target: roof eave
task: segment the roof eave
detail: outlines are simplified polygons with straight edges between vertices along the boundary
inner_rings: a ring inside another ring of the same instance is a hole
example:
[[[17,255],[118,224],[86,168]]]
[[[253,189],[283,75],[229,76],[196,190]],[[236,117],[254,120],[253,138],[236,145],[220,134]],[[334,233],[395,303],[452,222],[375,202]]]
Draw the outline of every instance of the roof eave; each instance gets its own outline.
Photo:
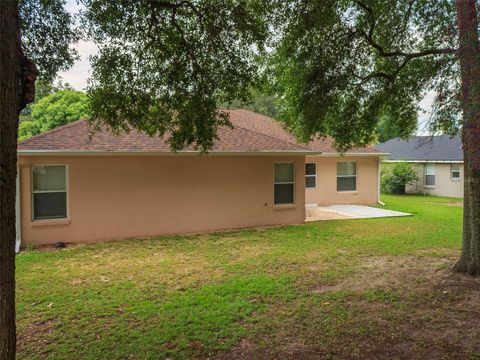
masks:
[[[347,156],[376,156],[381,157],[390,155],[389,153],[367,152],[362,153],[358,152],[347,152],[343,153],[335,152],[323,152],[317,155],[324,157],[328,157]]]
[[[199,151],[181,151],[177,152],[163,151],[116,151],[94,150],[20,150],[17,151],[19,156],[186,156],[199,155],[222,156],[237,156],[241,155],[246,156],[270,156],[274,155],[293,156],[318,155],[322,152],[305,150],[237,150],[215,151],[211,151],[207,153],[203,153]]]
[[[386,159],[388,160],[384,160],[384,162],[395,163],[403,162],[412,163],[464,163],[464,160],[424,160],[418,159],[414,160],[408,159]]]

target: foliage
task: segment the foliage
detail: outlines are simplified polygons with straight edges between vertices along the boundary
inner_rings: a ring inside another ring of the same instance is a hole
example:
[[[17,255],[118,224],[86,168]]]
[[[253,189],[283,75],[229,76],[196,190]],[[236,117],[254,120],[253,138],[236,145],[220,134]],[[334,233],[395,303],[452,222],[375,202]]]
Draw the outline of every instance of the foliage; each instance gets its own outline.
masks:
[[[274,118],[277,116],[278,112],[274,95],[270,94],[262,89],[263,91],[256,89],[252,91],[251,102],[244,104],[241,102],[236,100],[232,102],[230,106],[234,108],[237,107],[242,107],[257,113],[263,114]]]
[[[59,71],[66,70],[73,65],[74,61],[78,58],[78,54],[71,46],[80,38],[80,31],[74,27],[74,19],[65,8],[66,0],[19,0],[19,7],[21,26],[21,33],[22,49],[24,53],[30,60],[34,62],[38,69],[40,78],[48,83],[53,81],[56,75]]]
[[[250,90],[257,77],[257,54],[263,51],[268,28],[264,18],[269,10],[267,2],[259,0],[238,1],[230,0],[188,1],[130,1],[82,0],[86,8],[81,17],[88,35],[99,47],[99,54],[93,57],[92,66],[93,75],[88,90],[92,108],[92,124],[106,123],[115,131],[125,131],[132,127],[153,135],[167,136],[173,150],[178,150],[192,143],[198,149],[207,150],[213,146],[219,126],[229,125],[228,114],[218,109],[219,105],[238,100],[242,103],[250,99]]]
[[[381,188],[382,192],[386,193],[397,194],[405,194],[405,189],[406,185],[409,185],[414,183],[418,180],[418,176],[412,164],[405,162],[396,162],[398,163],[387,164],[383,164],[381,170]]]
[[[387,0],[331,0],[306,2],[299,0],[278,3],[277,33],[271,65],[281,116],[291,130],[305,141],[317,134],[334,136],[338,149],[344,150],[356,145],[365,145],[372,142],[379,119],[384,115],[404,135],[416,121],[419,102],[427,91],[433,90],[437,92],[431,116],[436,126],[451,130],[460,127],[459,94],[459,68],[456,57],[457,37],[454,2],[449,0],[429,0],[409,1]]]
[[[23,116],[23,119],[31,120],[32,106],[46,96],[58,91],[66,89],[74,90],[68,83],[64,83],[60,80],[55,83],[48,82],[43,80],[38,80],[35,84],[35,102],[27,105],[21,112],[21,116]]]
[[[400,343],[411,338],[405,358],[428,357],[433,349],[440,351],[450,347],[439,346],[438,337],[427,343],[417,336],[409,336],[413,330],[426,327],[452,333],[454,329],[464,329],[465,322],[444,322],[445,316],[472,316],[464,310],[478,311],[478,307],[469,307],[465,301],[451,304],[445,302],[449,297],[432,281],[444,278],[438,276],[439,266],[448,266],[459,251],[462,228],[462,208],[450,205],[454,199],[424,196],[382,196],[389,209],[414,213],[413,217],[310,222],[303,225],[187,236],[169,236],[151,239],[138,239],[72,247],[59,251],[34,250],[22,252],[17,258],[19,349],[19,359],[97,359],[216,358],[216,353],[240,346],[243,352],[258,342],[268,350],[243,358],[267,357],[283,358],[285,353],[274,357],[270,351],[287,346],[290,341],[301,339],[301,354],[318,354],[318,345],[326,355],[328,350],[338,358],[365,357],[364,349],[379,341]],[[475,349],[479,336],[466,340],[462,331],[462,340],[455,343],[455,352],[443,358],[464,358],[460,344]],[[418,287],[421,280],[437,289],[425,293]],[[455,286],[454,294],[479,288],[475,286]],[[228,353],[218,358],[236,358]],[[342,348],[353,353],[338,353]],[[377,313],[379,317],[378,323],[372,321]],[[392,280],[390,270],[398,276]],[[436,274],[433,279],[426,274]]]
[[[32,106],[31,121],[25,120],[20,123],[19,128],[19,139],[20,141],[32,136],[75,121],[89,116],[89,107],[87,95],[82,92],[68,89],[55,92],[42,98]]]
[[[415,133],[418,126],[416,117],[410,117],[410,123],[405,122],[398,124],[392,117],[387,114],[383,114],[380,118],[376,130],[378,137],[378,142],[382,143],[394,138],[407,138]]]

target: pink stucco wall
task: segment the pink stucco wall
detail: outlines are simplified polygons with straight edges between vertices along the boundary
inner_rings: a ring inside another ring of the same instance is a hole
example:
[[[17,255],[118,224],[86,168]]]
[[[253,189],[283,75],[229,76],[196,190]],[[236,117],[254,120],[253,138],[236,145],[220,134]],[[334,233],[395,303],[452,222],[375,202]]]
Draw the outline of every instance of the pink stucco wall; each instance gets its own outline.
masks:
[[[166,234],[185,233],[279,224],[303,223],[305,218],[304,156],[179,156],[79,156],[33,157],[23,156],[19,158],[20,173],[22,245],[52,244],[58,241],[83,243],[134,237],[145,237]],[[68,220],[32,221],[31,184],[31,165],[68,164]],[[296,174],[295,206],[273,206],[273,166],[275,162],[294,162]]]
[[[312,162],[317,164],[317,187],[314,189],[306,189],[306,204],[316,204],[320,205],[339,204],[376,204],[378,200],[378,180],[379,156],[367,156],[307,156],[306,161],[308,163]],[[337,192],[337,161],[355,161],[357,164],[357,184],[356,191],[350,192]]]

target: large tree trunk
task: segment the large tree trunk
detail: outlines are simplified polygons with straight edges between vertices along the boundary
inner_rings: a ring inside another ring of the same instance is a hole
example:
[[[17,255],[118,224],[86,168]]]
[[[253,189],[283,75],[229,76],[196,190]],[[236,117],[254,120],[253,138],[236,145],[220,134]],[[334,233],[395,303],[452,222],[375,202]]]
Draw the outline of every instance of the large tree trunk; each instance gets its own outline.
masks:
[[[462,88],[463,132],[462,136],[464,156],[464,226],[462,252],[461,257],[455,267],[457,271],[474,275],[480,275],[480,50],[478,34],[478,25],[475,4],[476,0],[456,0],[456,5],[459,36],[459,56],[461,71]]]
[[[0,50],[0,360],[8,360],[15,359],[16,336],[15,319],[15,236],[16,232],[15,221],[16,167],[17,159],[16,149],[19,113],[24,106],[34,98],[34,83],[37,72],[35,66],[23,56],[21,46],[18,0],[0,0],[0,37],[1,41]]]

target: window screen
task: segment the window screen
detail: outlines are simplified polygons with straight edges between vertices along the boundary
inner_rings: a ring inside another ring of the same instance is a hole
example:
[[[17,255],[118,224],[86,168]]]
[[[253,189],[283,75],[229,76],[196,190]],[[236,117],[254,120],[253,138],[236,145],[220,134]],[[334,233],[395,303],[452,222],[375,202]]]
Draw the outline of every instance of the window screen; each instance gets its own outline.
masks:
[[[60,218],[67,218],[67,192],[66,167],[62,165],[49,165],[47,166],[34,166],[32,169],[32,189],[33,211],[33,219],[36,220]]]
[[[428,186],[435,186],[435,164],[426,164],[425,169],[425,185]]]
[[[289,204],[294,204],[294,190],[295,186],[294,181],[294,163],[278,163],[274,165],[274,205]]]
[[[308,188],[316,188],[316,163],[306,163],[305,166],[305,187]]]
[[[356,191],[356,180],[357,175],[356,162],[337,162],[337,191],[341,192],[342,191]]]
[[[460,165],[458,164],[452,164],[451,167],[451,178],[454,179],[460,179]]]

